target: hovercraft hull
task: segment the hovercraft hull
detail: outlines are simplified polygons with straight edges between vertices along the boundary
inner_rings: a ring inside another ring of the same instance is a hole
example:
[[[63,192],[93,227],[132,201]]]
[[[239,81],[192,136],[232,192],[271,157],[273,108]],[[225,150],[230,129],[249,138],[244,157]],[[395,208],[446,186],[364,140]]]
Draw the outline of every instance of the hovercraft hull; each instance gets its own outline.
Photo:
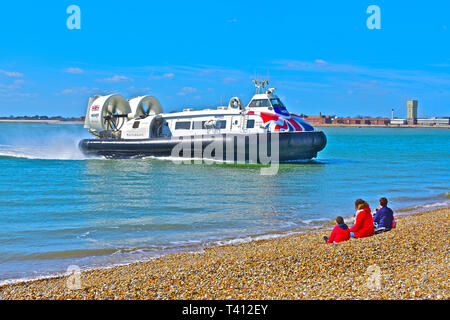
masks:
[[[153,156],[158,157],[165,157],[174,156],[174,149],[176,157],[199,158],[240,162],[253,162],[266,163],[260,159],[260,155],[269,156],[281,162],[300,160],[309,160],[316,157],[318,152],[325,148],[327,141],[325,134],[319,130],[311,132],[287,132],[263,134],[256,133],[246,134],[222,134],[198,136],[186,136],[178,138],[156,138],[135,140],[127,139],[87,139],[80,141],[79,148],[86,156],[102,156],[108,158],[136,158]],[[278,150],[271,145],[278,139]],[[278,156],[274,157],[271,152],[278,152]],[[216,148],[210,148],[214,143]],[[255,152],[255,142],[257,151]]]

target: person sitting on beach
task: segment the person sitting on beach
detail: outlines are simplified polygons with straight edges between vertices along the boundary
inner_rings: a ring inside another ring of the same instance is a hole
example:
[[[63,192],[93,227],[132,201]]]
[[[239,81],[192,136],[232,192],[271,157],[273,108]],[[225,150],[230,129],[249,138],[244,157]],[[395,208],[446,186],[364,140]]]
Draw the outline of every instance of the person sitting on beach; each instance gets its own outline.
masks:
[[[328,243],[336,243],[346,241],[350,239],[350,232],[348,227],[345,223],[343,218],[339,215],[336,219],[336,225],[333,229],[329,237],[324,236],[324,240]]]
[[[357,210],[356,215],[355,222],[352,228],[350,228],[350,236],[354,238],[360,238],[372,236],[374,233],[374,227],[373,218],[371,214],[371,210],[367,202],[361,199],[357,199],[355,202],[355,209]]]
[[[378,210],[376,210],[373,219],[375,227],[376,228],[375,233],[379,233],[383,232],[388,231],[395,227],[395,222],[393,212],[390,208],[387,207],[388,202],[387,198],[383,197],[379,200],[380,205]]]

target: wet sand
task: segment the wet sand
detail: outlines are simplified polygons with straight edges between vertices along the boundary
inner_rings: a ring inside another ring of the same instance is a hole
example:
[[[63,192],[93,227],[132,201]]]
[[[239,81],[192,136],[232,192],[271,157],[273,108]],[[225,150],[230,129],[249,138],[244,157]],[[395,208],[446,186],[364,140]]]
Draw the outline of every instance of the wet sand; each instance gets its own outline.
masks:
[[[449,249],[450,207],[397,218],[397,228],[389,232],[363,239],[355,239],[339,244],[325,244],[322,237],[329,234],[332,225],[321,231],[314,231],[276,239],[256,241],[243,244],[212,247],[200,253],[179,253],[124,266],[82,272],[80,276],[80,289],[74,289],[74,283],[67,285],[68,280],[75,278],[61,277],[13,284],[0,287],[0,298],[5,299],[449,299]]]

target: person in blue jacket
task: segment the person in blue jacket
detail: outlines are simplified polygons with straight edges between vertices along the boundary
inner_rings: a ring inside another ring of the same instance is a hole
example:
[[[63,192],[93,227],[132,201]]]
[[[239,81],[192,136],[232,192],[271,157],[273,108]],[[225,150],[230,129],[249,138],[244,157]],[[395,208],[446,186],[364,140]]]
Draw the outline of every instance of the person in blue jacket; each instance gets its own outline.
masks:
[[[375,228],[381,231],[387,231],[391,230],[394,226],[394,218],[393,211],[389,208],[387,206],[388,202],[387,198],[383,197],[379,200],[380,205],[378,211],[377,209],[373,219],[374,220]]]

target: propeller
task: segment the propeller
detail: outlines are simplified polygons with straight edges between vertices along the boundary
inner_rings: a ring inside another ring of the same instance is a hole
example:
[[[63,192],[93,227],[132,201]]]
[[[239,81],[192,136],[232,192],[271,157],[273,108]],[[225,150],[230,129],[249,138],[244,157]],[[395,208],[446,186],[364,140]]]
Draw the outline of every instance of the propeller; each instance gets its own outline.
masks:
[[[115,105],[109,104],[105,110],[104,122],[106,127],[106,130],[112,132],[120,130],[124,123],[127,116],[126,114],[117,114],[117,109]]]

